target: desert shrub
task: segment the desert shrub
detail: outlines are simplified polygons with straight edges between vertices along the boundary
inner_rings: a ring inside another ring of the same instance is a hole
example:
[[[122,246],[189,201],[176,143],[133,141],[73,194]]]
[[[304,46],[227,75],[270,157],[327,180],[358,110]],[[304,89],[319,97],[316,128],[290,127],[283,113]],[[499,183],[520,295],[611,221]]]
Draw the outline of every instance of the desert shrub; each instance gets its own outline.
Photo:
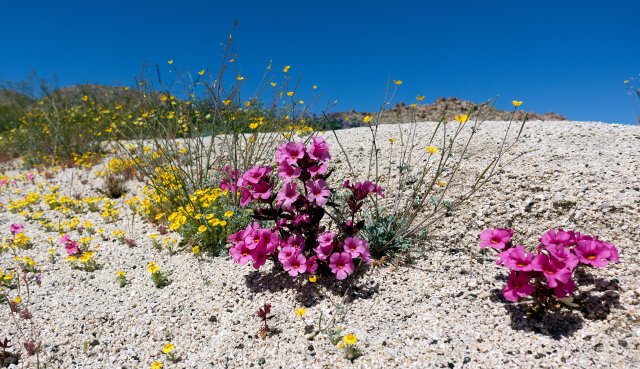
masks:
[[[280,145],[277,151],[275,166],[255,166],[242,174],[237,183],[241,198],[241,206],[254,205],[252,215],[256,221],[228,237],[233,244],[229,251],[234,261],[243,265],[251,262],[254,269],[259,269],[268,259],[277,262],[292,277],[319,272],[332,273],[339,280],[343,280],[356,271],[357,267],[370,261],[369,245],[358,236],[365,225],[359,214],[366,198],[370,196],[383,196],[382,189],[369,181],[352,183],[348,180],[343,183],[342,190],[347,193],[344,202],[339,202],[333,194],[338,191],[329,187],[326,182],[332,171],[327,167],[331,157],[327,143],[321,137],[313,137],[306,147],[302,142],[291,142]],[[325,215],[331,220],[328,224],[323,220]]]
[[[513,121],[505,124],[504,135],[495,150],[495,154],[480,171],[464,179],[460,172],[463,161],[468,158],[470,145],[492,109],[495,101],[488,101],[477,110],[450,117],[445,110],[439,122],[430,124],[428,134],[419,134],[415,113],[421,106],[424,96],[417,96],[418,102],[409,106],[414,112],[410,121],[405,124],[396,123],[394,137],[390,137],[387,144],[379,139],[380,118],[386,106],[390,105],[402,81],[390,81],[384,103],[377,114],[364,116],[364,124],[368,127],[371,145],[365,169],[359,168],[357,172],[352,164],[354,158],[341,143],[335,131],[334,135],[346,159],[351,177],[371,180],[385,187],[387,196],[383,199],[372,197],[365,210],[369,226],[364,233],[377,257],[389,256],[401,251],[407,251],[417,235],[424,236],[431,225],[466,201],[495,174],[504,155],[517,141],[524,126],[524,120],[517,130],[512,129]],[[390,148],[390,156],[380,158],[380,148],[384,145]],[[514,115],[521,102],[514,100]],[[514,137],[509,138],[509,133],[515,133]]]

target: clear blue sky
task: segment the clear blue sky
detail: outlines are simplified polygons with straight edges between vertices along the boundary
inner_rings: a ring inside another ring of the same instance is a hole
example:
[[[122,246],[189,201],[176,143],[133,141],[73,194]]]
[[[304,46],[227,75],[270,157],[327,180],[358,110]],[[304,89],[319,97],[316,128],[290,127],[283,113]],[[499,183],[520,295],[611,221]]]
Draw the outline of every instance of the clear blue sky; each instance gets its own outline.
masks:
[[[302,84],[317,84],[324,97],[339,99],[338,110],[375,110],[381,103],[388,76],[404,81],[398,100],[412,102],[416,94],[424,94],[428,103],[441,96],[454,96],[479,102],[500,94],[499,107],[507,108],[513,98],[525,100],[522,108],[539,112],[555,111],[573,119],[628,123],[634,122],[634,101],[626,94],[622,80],[640,73],[640,0],[615,1],[506,1],[344,1],[162,1],[6,1],[2,2],[0,14],[0,81],[24,80],[32,70],[45,77],[56,75],[61,86],[83,83],[130,84],[144,62],[166,68],[168,59],[176,60],[174,65],[194,72],[204,67],[218,68],[221,54],[220,43],[225,41],[235,19],[240,20],[235,42],[238,54],[238,65],[248,84],[257,83],[268,61],[273,58],[275,68],[292,65],[289,73],[302,77]]]

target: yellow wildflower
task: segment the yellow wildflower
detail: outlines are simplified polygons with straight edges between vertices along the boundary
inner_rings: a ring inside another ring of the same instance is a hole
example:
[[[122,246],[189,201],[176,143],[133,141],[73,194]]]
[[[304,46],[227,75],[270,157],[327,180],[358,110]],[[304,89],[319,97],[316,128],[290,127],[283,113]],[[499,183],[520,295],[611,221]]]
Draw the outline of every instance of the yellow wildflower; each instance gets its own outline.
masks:
[[[389,142],[392,144],[394,144],[395,140],[395,138],[389,138]]]
[[[233,216],[234,215],[233,211],[227,211],[224,213],[224,217],[229,218]]]
[[[520,101],[514,100],[513,99],[512,104],[514,107],[518,107],[518,106],[522,105],[523,101]]]
[[[401,85],[403,82],[402,80],[393,80],[393,83],[397,86]]]
[[[273,87],[276,87],[277,83],[276,82],[272,82],[269,84]]]
[[[13,300],[14,303],[16,304],[20,304],[22,300],[21,299],[20,295],[17,295]]]
[[[288,93],[287,91],[287,96],[291,97],[294,96],[294,92],[293,91],[289,91]]]
[[[357,339],[356,335],[350,333],[350,334],[345,335],[343,338],[343,342],[348,345],[354,345],[357,343]]]
[[[194,247],[193,245],[192,252],[195,256],[196,255],[200,254],[201,251],[200,246],[196,245]]]
[[[151,364],[150,369],[163,369],[163,363],[158,361],[155,361]]]
[[[427,152],[431,153],[429,154],[434,154],[438,152],[440,150],[437,147],[433,146],[427,146],[426,148]]]
[[[441,187],[445,187],[447,183],[446,182],[441,180],[442,181],[438,181],[437,185]]]
[[[370,115],[366,115],[363,119],[364,123],[368,123],[367,124],[371,122],[372,118],[372,116]]]
[[[313,276],[310,276],[308,280],[309,280],[309,282],[313,283],[317,282],[317,276],[315,275],[311,275]]]
[[[204,76],[205,71],[203,68],[202,70],[197,73],[202,76],[203,74]]]
[[[175,348],[174,344],[168,343],[163,346],[162,351],[163,354],[168,354],[172,352]]]
[[[168,61],[168,64],[171,65],[173,64],[173,60],[172,59]]]
[[[206,225],[200,225],[198,228],[198,232],[201,233],[203,233],[207,231],[207,229]]]
[[[124,277],[126,276],[126,272],[121,270],[116,272],[117,277]]]
[[[463,114],[461,115],[456,115],[454,118],[456,121],[462,124],[468,121],[468,117],[469,118],[467,114]]]
[[[222,101],[225,106],[228,106],[231,101],[232,100],[226,99],[228,100],[224,100]]]
[[[307,309],[303,307],[299,308],[296,308],[295,311],[296,316],[303,317],[306,313],[306,311]]]
[[[423,95],[420,95],[416,96],[417,101],[419,101],[420,102],[424,100],[425,96]]]
[[[160,268],[155,262],[151,262],[147,264],[147,269],[150,274],[154,274],[158,272],[159,272]]]
[[[291,66],[288,65],[284,67],[283,70],[284,73],[287,73]]]

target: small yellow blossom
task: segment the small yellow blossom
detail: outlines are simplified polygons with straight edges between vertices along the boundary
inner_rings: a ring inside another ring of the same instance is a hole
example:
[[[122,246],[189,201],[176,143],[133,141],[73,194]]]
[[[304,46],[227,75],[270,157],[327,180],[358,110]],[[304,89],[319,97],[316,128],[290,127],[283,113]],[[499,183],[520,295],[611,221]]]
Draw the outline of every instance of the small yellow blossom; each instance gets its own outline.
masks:
[[[454,118],[456,121],[462,124],[467,122],[469,117],[468,116],[467,114],[463,114],[461,115],[456,115]]]
[[[343,337],[343,342],[348,345],[354,345],[357,343],[357,339],[356,335],[349,333]]]
[[[402,80],[393,80],[393,83],[397,86],[401,85],[403,82]]]
[[[389,138],[389,142],[392,144],[394,144],[395,140],[395,138]]]
[[[434,154],[438,152],[439,151],[438,147],[432,146],[427,146],[426,148],[427,152],[431,153],[429,154]]]
[[[172,352],[175,348],[174,344],[168,343],[163,346],[162,351],[163,354],[168,354]]]
[[[169,61],[168,59],[168,64],[171,65],[173,64],[173,60],[171,58]]]
[[[310,276],[308,280],[310,281],[308,282],[315,283],[317,282],[317,276],[315,275],[311,275],[313,276]]]
[[[518,106],[522,105],[523,101],[520,101],[514,100],[513,99],[512,104],[514,107],[518,107]]]
[[[160,267],[154,262],[149,262],[147,266],[147,269],[150,274],[154,274],[158,272],[160,269]]]
[[[228,106],[231,101],[232,100],[227,100],[229,99],[225,100],[222,101],[225,106]]]
[[[249,123],[249,127],[250,129],[254,129],[258,128],[258,123],[251,123],[250,125]]]
[[[163,369],[164,366],[162,362],[156,361],[155,361],[151,364],[150,369]]]
[[[420,95],[416,96],[417,101],[419,101],[420,102],[424,100],[425,96],[423,95]]]
[[[192,247],[192,252],[195,256],[196,255],[200,254],[201,251],[200,246],[196,245]]]
[[[337,344],[337,348],[342,349],[344,348],[344,343],[345,342],[341,341]]]
[[[240,75],[239,74],[236,78],[236,80],[241,81],[245,79],[246,78]]]
[[[291,97],[294,96],[294,92],[293,91],[289,91],[288,93],[287,91],[287,96]]]
[[[371,122],[372,118],[372,116],[370,115],[366,115],[363,119],[364,123],[368,123],[367,124]]]
[[[284,73],[287,73],[291,66],[288,65],[284,67],[283,70]]]
[[[312,89],[313,87],[313,90],[317,90],[318,86],[317,85],[313,85]]]
[[[16,304],[20,304],[22,300],[21,299],[20,295],[17,295],[13,300],[14,303]]]
[[[438,181],[437,185],[441,187],[445,187],[447,183],[444,181]]]
[[[87,102],[88,101],[88,97],[89,96],[85,95],[82,97],[82,101]]]
[[[306,313],[307,309],[303,307],[299,308],[296,308],[295,311],[296,316],[303,317]]]
[[[126,276],[126,272],[122,270],[118,271],[116,273],[117,278],[118,277],[124,277]]]
[[[203,74],[204,76],[205,71],[203,68],[202,70],[197,73],[202,76]]]
[[[224,217],[229,218],[233,216],[234,215],[233,211],[227,211],[224,213]]]
[[[273,87],[276,87],[277,83],[276,82],[272,82],[269,84]]]
[[[207,229],[206,225],[200,225],[198,228],[198,232],[201,233],[203,233],[207,231]]]

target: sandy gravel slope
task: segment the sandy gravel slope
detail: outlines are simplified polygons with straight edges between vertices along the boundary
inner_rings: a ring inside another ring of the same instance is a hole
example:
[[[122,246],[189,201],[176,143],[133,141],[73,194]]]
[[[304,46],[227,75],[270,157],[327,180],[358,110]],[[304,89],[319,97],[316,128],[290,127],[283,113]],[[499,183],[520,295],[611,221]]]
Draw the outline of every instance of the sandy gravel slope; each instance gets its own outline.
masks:
[[[305,339],[305,325],[316,323],[321,311],[328,314],[339,297],[340,288],[325,288],[326,297],[316,296],[303,280],[294,281],[271,274],[268,267],[258,274],[249,267],[234,265],[226,256],[199,263],[188,252],[172,256],[153,249],[147,236],[155,230],[139,220],[132,227],[139,244],[132,249],[112,239],[100,241],[96,259],[104,266],[93,274],[71,269],[62,259],[62,248],[57,263],[48,263],[46,240],[53,234],[5,209],[7,202],[20,196],[14,189],[33,190],[37,185],[20,182],[17,187],[0,191],[0,229],[5,235],[11,222],[22,222],[36,245],[23,253],[35,259],[43,267],[42,285],[34,289],[34,318],[40,328],[48,368],[146,368],[155,360],[165,361],[165,368],[432,368],[640,368],[640,127],[566,121],[527,123],[521,143],[505,159],[513,161],[469,202],[436,225],[431,238],[416,247],[420,256],[411,265],[387,265],[371,270],[361,281],[347,308],[343,327],[358,336],[364,355],[351,364],[326,338]],[[499,295],[507,272],[495,266],[491,254],[478,252],[477,235],[487,226],[510,226],[517,230],[520,239],[532,244],[546,228],[563,227],[597,235],[618,245],[622,262],[584,277],[578,300],[583,308],[536,321],[524,318],[518,306],[507,302]],[[504,130],[505,122],[487,122],[472,146],[464,172],[474,172],[492,153]],[[72,169],[59,173],[52,181],[62,185],[62,193],[90,196],[101,180],[92,174]],[[366,127],[338,132],[358,171],[363,170],[368,148]],[[266,302],[273,304],[273,326],[280,332],[262,341],[257,335],[259,324],[254,312]],[[152,260],[172,272],[170,285],[160,290],[151,285],[145,265]],[[380,127],[381,157],[389,157],[388,138],[397,137],[397,125]],[[98,213],[89,213],[80,219],[90,219],[109,234],[112,230],[128,228],[126,220],[106,225]],[[168,363],[159,352],[165,342],[173,342],[181,362]],[[6,308],[0,311],[0,338],[13,333]],[[120,289],[114,281],[116,270],[128,272],[131,284]],[[13,262],[6,252],[0,255],[0,265],[5,270]],[[340,176],[344,176],[346,165],[334,149]],[[308,306],[304,319],[294,315],[295,307]],[[419,133],[428,135],[434,124],[419,124]],[[34,182],[46,181],[38,175]]]

